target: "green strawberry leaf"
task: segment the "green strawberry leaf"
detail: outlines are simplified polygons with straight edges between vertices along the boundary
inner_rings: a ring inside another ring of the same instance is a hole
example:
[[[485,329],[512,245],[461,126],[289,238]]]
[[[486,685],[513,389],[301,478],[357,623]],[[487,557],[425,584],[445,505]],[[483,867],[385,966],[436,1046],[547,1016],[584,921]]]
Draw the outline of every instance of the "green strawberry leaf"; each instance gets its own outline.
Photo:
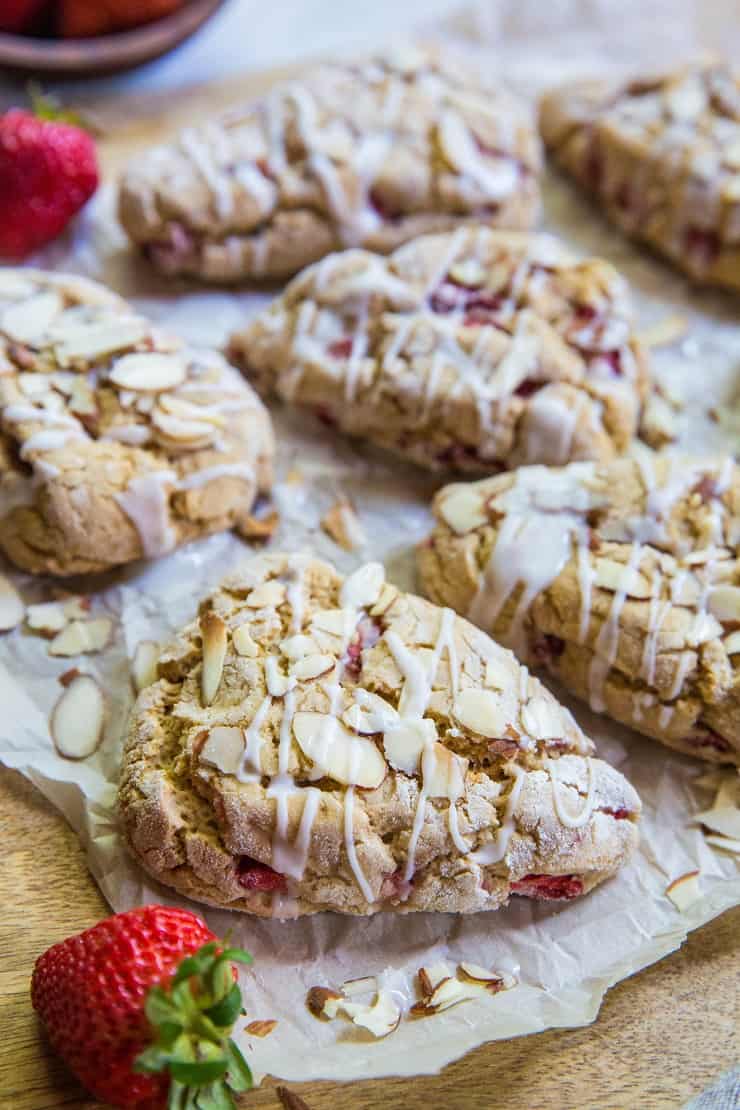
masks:
[[[170,1073],[174,1079],[189,1086],[200,1086],[211,1082],[222,1077],[226,1074],[228,1064],[226,1058],[222,1057],[213,1059],[190,1062],[182,1060],[172,1060],[170,1064]]]
[[[253,1078],[250,1068],[238,1047],[233,1040],[229,1039],[226,1045],[226,1051],[228,1059],[228,1083],[232,1090],[239,1092],[250,1090],[253,1085]]]
[[[241,992],[237,983],[233,983],[229,992],[204,1013],[217,1027],[231,1029],[241,1009],[242,1001]]]
[[[198,1110],[233,1110],[235,1103],[228,1088],[223,1081],[218,1081],[195,1091],[195,1105]]]
[[[249,952],[243,949],[230,947],[223,950],[221,957],[226,959],[231,962],[235,962],[249,964],[253,963],[253,958]]]

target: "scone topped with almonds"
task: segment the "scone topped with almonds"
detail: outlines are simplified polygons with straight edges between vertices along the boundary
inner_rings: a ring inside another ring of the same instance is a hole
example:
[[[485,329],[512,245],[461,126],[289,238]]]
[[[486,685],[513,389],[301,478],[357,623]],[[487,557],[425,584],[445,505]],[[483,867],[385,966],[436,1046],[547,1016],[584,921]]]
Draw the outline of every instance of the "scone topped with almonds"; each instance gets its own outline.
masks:
[[[606,464],[581,463],[564,468],[533,467],[480,482],[447,486],[435,497],[436,528],[418,552],[423,591],[437,603],[450,605],[517,652],[519,658],[544,667],[592,707],[677,750],[715,763],[740,763],[740,470],[731,458],[723,461],[647,454]]]
[[[201,605],[200,615],[161,656],[155,683],[142,691],[132,714],[119,789],[119,813],[132,852],[154,877],[197,900],[257,914],[290,917],[324,910],[367,915],[382,910],[472,912],[498,908],[513,894],[549,899],[574,899],[614,873],[636,849],[640,799],[621,773],[592,756],[593,746],[558,702],[512,655],[466,621],[386,582],[381,564],[366,564],[344,580],[330,566],[307,556],[264,555],[248,563]]]
[[[20,269],[0,271],[0,548],[14,564],[30,572],[62,575],[95,572],[145,557],[156,557],[197,536],[232,528],[245,518],[258,492],[270,486],[273,449],[271,424],[264,406],[241,377],[216,351],[191,349],[157,329],[114,294],[98,284],[75,276]]]
[[[312,410],[327,424],[377,444],[426,467],[488,473],[528,463],[562,463],[577,459],[608,459],[624,452],[635,434],[649,387],[646,359],[634,334],[627,284],[612,266],[598,259],[576,260],[561,242],[549,235],[496,231],[482,226],[413,240],[386,258],[359,249],[332,255],[295,278],[277,300],[231,339],[230,356],[260,392]]]
[[[474,58],[430,48],[403,47],[384,57],[320,65],[296,80],[276,86],[264,99],[202,126],[185,130],[172,145],[157,148],[137,159],[124,176],[120,192],[120,218],[130,237],[161,271],[217,282],[286,277],[338,248],[361,246],[386,253],[416,235],[479,218],[497,227],[528,228],[538,222],[540,145],[531,111],[507,91],[479,75]]]
[[[555,161],[603,205],[608,216],[629,235],[650,245],[698,282],[717,284],[740,290],[740,74],[722,63],[712,62],[622,84],[601,80],[583,81],[551,91],[542,101],[540,120],[542,136]]]

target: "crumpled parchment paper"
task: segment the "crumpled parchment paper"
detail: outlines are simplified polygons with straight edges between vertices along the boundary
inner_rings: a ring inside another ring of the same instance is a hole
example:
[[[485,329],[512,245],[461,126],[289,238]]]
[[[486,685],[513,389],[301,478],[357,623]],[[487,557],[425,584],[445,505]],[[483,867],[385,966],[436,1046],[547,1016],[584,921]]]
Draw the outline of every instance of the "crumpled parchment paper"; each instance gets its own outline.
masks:
[[[691,816],[711,803],[711,793],[693,782],[706,769],[571,703],[571,707],[603,757],[617,765],[638,788],[645,806],[640,854],[620,875],[585,898],[560,907],[515,898],[504,911],[469,916],[380,914],[368,919],[326,915],[283,923],[206,909],[209,925],[253,951],[254,968],[242,973],[248,1020],[276,1018],[279,1025],[269,1038],[239,1037],[253,1069],[289,1080],[344,1079],[435,1071],[484,1041],[591,1022],[608,987],[677,948],[689,932],[740,901],[739,861],[708,846]],[[48,715],[60,692],[57,677],[75,661],[50,659],[44,640],[18,630],[0,639],[0,759],[28,776],[65,816],[85,844],[92,873],[115,911],[151,900],[185,903],[143,876],[126,857],[116,832],[114,805],[120,738],[132,700],[128,659],[141,638],[160,641],[193,616],[198,599],[250,551],[233,535],[221,534],[152,563],[72,585],[93,597],[94,612],[116,618],[116,639],[104,653],[83,658],[81,667],[98,678],[109,697],[110,711],[103,747],[83,764],[58,758],[49,737]],[[428,499],[436,481],[379,453],[332,437],[305,419],[283,411],[276,414],[280,448],[276,502],[282,522],[272,547],[315,552],[347,571],[370,558],[384,560],[388,577],[403,587],[414,587],[412,547],[429,529]],[[684,280],[613,232],[566,182],[549,176],[546,185],[546,224],[584,253],[597,253],[615,262],[632,281],[641,326],[679,312],[689,323],[687,338],[653,356],[659,380],[685,403],[679,416],[680,446],[699,451],[737,450],[739,435],[740,334],[736,301],[717,293],[690,291]],[[608,0],[496,3],[491,0],[452,18],[447,30],[490,44],[501,68],[526,92],[577,73],[602,73],[635,58],[647,63],[695,51],[698,4],[613,2]],[[53,245],[39,264],[82,272],[109,282],[156,319],[201,344],[217,343],[266,301],[264,294],[166,290],[131,262],[114,221],[112,188],[107,185],[70,236]],[[454,966],[463,959],[518,976],[513,990],[464,1004],[431,1018],[404,1021],[387,1040],[376,1041],[347,1022],[319,1023],[302,1005],[308,988],[374,973],[406,1008],[414,1001],[414,976],[419,967],[441,959]],[[339,494],[353,498],[369,541],[363,549],[347,555],[320,530],[319,520]],[[703,899],[682,915],[663,894],[671,879],[700,868]],[[27,603],[49,598],[50,583],[14,575]],[[728,4],[702,4],[702,30],[711,30]],[[720,425],[706,415],[711,408],[723,410]],[[645,37],[654,28],[663,28],[659,43]]]

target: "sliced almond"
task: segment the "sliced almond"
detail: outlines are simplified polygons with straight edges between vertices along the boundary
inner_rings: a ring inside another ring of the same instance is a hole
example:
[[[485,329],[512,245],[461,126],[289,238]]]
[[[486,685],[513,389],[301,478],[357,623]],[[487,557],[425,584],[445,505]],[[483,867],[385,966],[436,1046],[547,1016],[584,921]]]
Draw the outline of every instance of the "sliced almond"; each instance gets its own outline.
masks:
[[[170,441],[175,443],[192,447],[202,446],[212,442],[216,431],[213,425],[200,421],[186,421],[170,415],[157,408],[152,411],[152,425]]]
[[[65,688],[71,684],[82,672],[76,667],[72,667],[61,674],[58,678],[58,682]]]
[[[223,414],[208,410],[204,406],[192,403],[176,395],[164,394],[158,399],[158,404],[162,410],[171,415],[186,421],[195,420],[212,424],[217,427],[224,427],[227,423],[227,419]]]
[[[454,264],[450,269],[450,274],[454,281],[461,285],[469,287],[474,287],[482,285],[485,281],[486,277],[486,272],[480,262],[474,258],[469,258]]]
[[[336,1018],[343,996],[338,992],[327,987],[314,986],[307,992],[306,1004],[311,1014],[315,1017],[330,1020]]]
[[[354,609],[368,608],[373,605],[377,600],[385,580],[385,572],[382,564],[376,562],[363,565],[346,579],[341,587],[340,596],[341,606]]]
[[[430,995],[412,1007],[410,1012],[416,1016],[430,1016],[448,1009],[463,1002],[480,998],[480,991],[469,983],[451,977],[443,980],[436,986]]]
[[[284,602],[286,595],[286,586],[278,581],[272,580],[263,583],[252,590],[246,599],[245,603],[249,608],[258,609],[264,608],[270,606],[276,607]]]
[[[506,988],[507,979],[509,978],[475,964],[464,962],[458,966],[458,974],[462,979],[481,986],[491,993],[495,993]]]
[[[280,645],[280,650],[286,657],[292,661],[298,660],[310,655],[319,654],[319,649],[315,641],[310,636],[303,634],[297,634],[283,640]]]
[[[623,592],[632,598],[645,599],[652,596],[652,587],[647,578],[634,568],[616,562],[606,558],[597,558],[595,562],[594,575],[594,581],[597,586],[615,592]]]
[[[440,499],[438,507],[439,514],[454,532],[460,535],[484,525],[488,522],[488,517],[485,511],[485,503],[474,483],[464,485],[460,484],[447,487],[444,497]]]
[[[26,613],[26,621],[29,628],[44,635],[53,635],[65,627],[68,622],[68,618],[63,603],[55,601],[28,606]]]
[[[264,1019],[262,1020],[255,1020],[249,1023],[245,1027],[245,1032],[250,1035],[262,1038],[266,1037],[272,1033],[279,1022],[275,1019]]]
[[[722,775],[717,784],[717,792],[712,805],[712,810],[736,807],[740,807],[740,776],[734,771]]]
[[[500,691],[504,691],[511,686],[513,681],[515,681],[517,676],[513,671],[512,665],[507,666],[501,659],[491,658],[486,661],[486,668],[484,681],[486,686],[493,688]]]
[[[37,399],[41,396],[48,393],[52,387],[54,375],[48,375],[39,373],[27,372],[18,374],[16,381],[21,391],[25,396],[33,399]],[[75,374],[70,376],[74,378]]]
[[[386,757],[391,766],[408,775],[413,775],[418,771],[422,754],[426,748],[436,741],[437,734],[436,725],[432,720],[423,719],[421,720],[400,720],[398,724],[386,730],[383,737],[383,745]]]
[[[447,798],[453,802],[465,792],[465,778],[469,760],[452,752],[440,743],[435,743],[432,748],[425,753],[423,760],[423,787],[428,796],[434,798]]]
[[[343,1001],[341,1005],[343,1012],[347,1014],[355,1025],[366,1029],[375,1037],[379,1039],[388,1036],[397,1029],[401,1019],[401,1010],[389,992],[380,989],[373,1005]]]
[[[652,349],[672,345],[683,339],[686,335],[689,327],[688,321],[685,317],[675,314],[664,317],[638,332],[638,338],[643,346]]]
[[[118,318],[111,316],[92,323],[86,324],[77,322],[65,327],[54,325],[53,336],[57,359],[62,366],[77,362],[90,362],[137,344],[148,336],[149,327],[146,322],[133,317],[127,318]]]
[[[334,668],[336,660],[333,656],[325,654],[312,654],[296,660],[290,665],[290,674],[299,680],[309,681],[316,678]]]
[[[700,549],[684,555],[682,561],[685,566],[702,565],[719,560],[724,560],[730,558],[732,554],[727,548],[715,547],[713,546]]]
[[[44,340],[53,321],[62,310],[63,304],[60,294],[54,290],[46,290],[7,306],[0,316],[0,330],[16,342],[33,346],[40,345]]]
[[[138,643],[135,649],[131,665],[134,687],[137,693],[153,684],[157,679],[157,667],[160,654],[160,645],[147,639]]]
[[[253,658],[259,656],[259,647],[252,637],[248,623],[244,623],[235,628],[232,633],[232,642],[237,653],[242,656]]]
[[[370,993],[375,994],[378,987],[376,976],[367,976],[345,981],[342,985],[342,995],[346,998],[353,998],[361,995]]]
[[[82,674],[74,678],[61,695],[53,710],[50,721],[51,735],[57,750],[63,757],[76,760],[88,758],[97,748],[102,738],[105,715],[105,698],[99,685],[91,676]]]
[[[91,654],[96,653],[104,649],[110,641],[113,628],[113,621],[108,618],[97,618],[90,620],[73,620],[56,635],[49,645],[48,651],[50,655],[67,657],[82,654]]]
[[[381,616],[386,613],[389,608],[399,596],[399,590],[388,582],[384,582],[378,597],[371,607],[369,611],[372,616]]]
[[[208,706],[213,702],[221,681],[227,646],[227,626],[221,617],[211,610],[207,610],[200,618],[200,629],[202,638],[203,658],[201,677],[201,694],[203,706]]]
[[[234,726],[218,726],[211,729],[205,742],[200,750],[199,757],[201,761],[215,767],[226,774],[235,774],[240,767],[245,747],[245,737],[242,729]]]
[[[68,620],[79,619],[83,620],[88,617],[91,607],[91,603],[89,599],[85,597],[72,596],[59,598],[63,605],[65,615]]]
[[[143,351],[135,354],[124,354],[122,358],[115,361],[110,376],[111,382],[124,390],[148,393],[160,393],[164,390],[172,390],[185,381],[187,374],[181,355],[172,354],[160,354],[154,351]]]
[[[421,990],[423,996],[430,996],[435,988],[442,982],[452,976],[452,974],[447,964],[441,961],[434,964],[421,967],[418,972],[419,983]]]
[[[269,540],[275,533],[280,523],[279,513],[273,509],[263,517],[244,512],[239,515],[236,526],[237,532],[245,539],[255,542],[261,542]]]
[[[337,544],[347,551],[353,551],[366,543],[366,537],[358,517],[351,503],[346,500],[338,500],[321,519],[321,527]]]
[[[17,300],[30,297],[36,292],[37,286],[20,271],[12,269],[0,269],[0,298],[8,300]]]
[[[700,79],[692,76],[668,87],[663,94],[665,109],[676,120],[687,122],[695,119],[705,110],[707,103],[707,94]]]
[[[372,741],[348,732],[338,720],[325,714],[313,712],[300,712],[295,714],[293,721],[293,732],[302,751],[318,770],[346,785],[355,785],[368,789],[375,789],[383,780],[387,770],[386,763],[377,747]]]
[[[94,391],[88,382],[84,377],[77,374],[68,401],[68,409],[78,416],[91,416],[97,414],[98,408]]]
[[[564,723],[560,711],[560,707],[548,700],[544,693],[532,697],[523,707],[521,717],[523,726],[528,735],[534,739],[543,740],[563,737]]]
[[[380,696],[365,690],[357,690],[354,695],[358,700],[343,713],[342,719],[349,728],[361,734],[371,734],[381,732],[387,733],[400,723],[400,718],[396,709],[388,702]]]
[[[312,615],[311,621],[312,627],[321,631],[340,638],[344,638],[350,625],[353,614],[349,609],[331,609],[329,610],[319,610]]]
[[[469,688],[460,692],[454,702],[452,713],[458,722],[471,731],[487,738],[500,738],[506,735],[506,729],[511,722],[500,698],[490,690]]]
[[[721,805],[696,814],[693,819],[713,831],[731,839],[740,839],[740,809],[735,805]]]
[[[22,622],[26,611],[24,604],[18,592],[6,576],[0,575],[0,632],[10,631]]]
[[[727,837],[716,835],[707,835],[705,838],[706,842],[710,844],[714,847],[733,855],[740,855],[740,839],[732,839]]]
[[[693,870],[681,876],[669,884],[665,892],[667,896],[681,912],[685,912],[692,905],[701,900],[703,896],[699,886],[699,870]]]
[[[740,621],[740,586],[718,586],[710,591],[708,599],[708,606],[710,613],[722,622],[729,622]]]

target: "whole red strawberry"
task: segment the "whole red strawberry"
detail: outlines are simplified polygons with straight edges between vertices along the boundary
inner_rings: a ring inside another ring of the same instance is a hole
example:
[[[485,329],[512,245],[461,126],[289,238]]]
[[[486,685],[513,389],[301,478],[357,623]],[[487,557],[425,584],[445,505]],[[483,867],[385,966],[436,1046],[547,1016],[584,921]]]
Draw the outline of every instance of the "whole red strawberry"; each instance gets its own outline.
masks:
[[[99,179],[96,152],[92,137],[80,128],[68,123],[41,119],[21,109],[12,109],[0,117],[0,258],[20,260],[56,237],[96,190]]]
[[[152,905],[109,917],[88,930],[51,947],[36,962],[31,985],[32,1002],[45,1026],[51,1043],[82,1083],[98,1098],[116,1107],[156,1110],[169,1106],[197,1106],[202,1110],[216,1110],[235,1105],[231,1093],[251,1088],[250,1069],[228,1035],[243,1006],[231,961],[252,962],[248,953],[222,946],[199,917],[183,909]]]

